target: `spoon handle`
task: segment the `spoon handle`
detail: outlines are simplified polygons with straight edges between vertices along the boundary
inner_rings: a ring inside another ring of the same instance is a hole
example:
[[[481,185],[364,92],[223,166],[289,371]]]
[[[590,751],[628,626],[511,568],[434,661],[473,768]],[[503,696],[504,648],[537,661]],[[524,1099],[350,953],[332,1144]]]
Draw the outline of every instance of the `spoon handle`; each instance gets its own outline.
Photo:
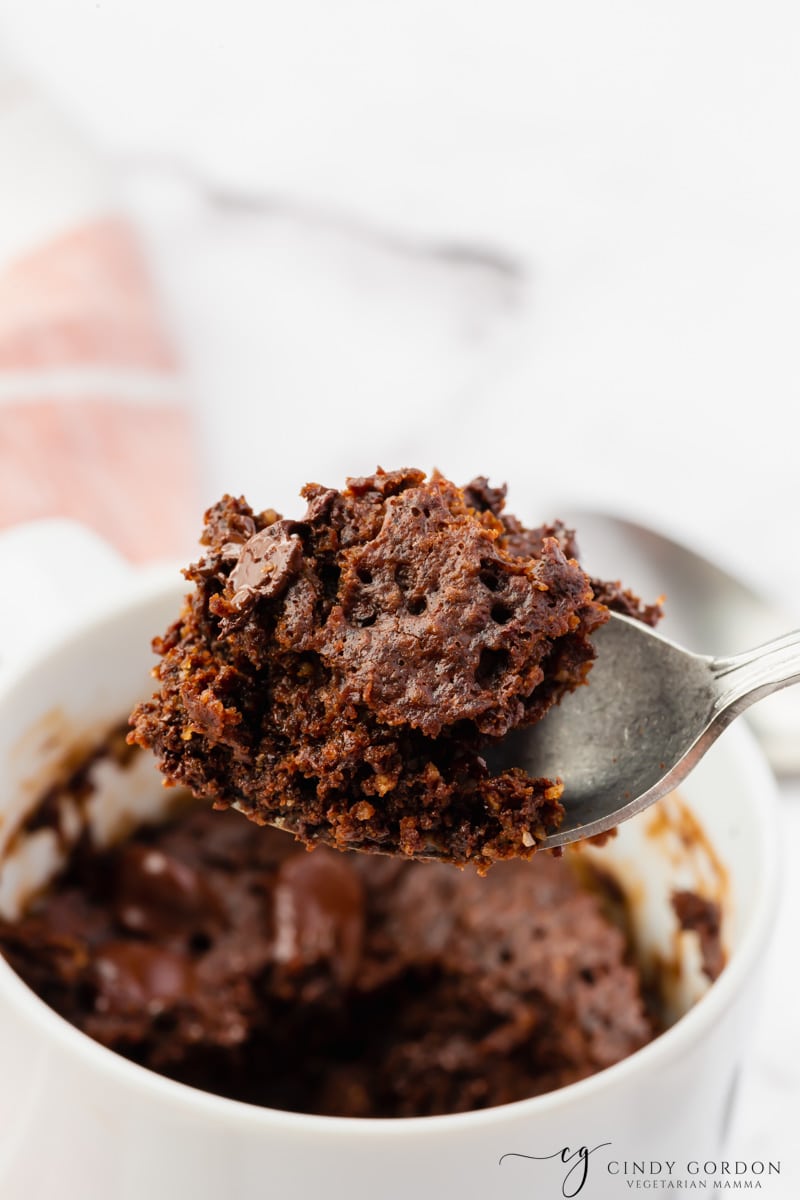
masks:
[[[780,689],[800,681],[800,630],[796,630],[744,653],[731,657],[711,659],[709,666],[718,688],[715,710],[718,715],[725,711],[728,716],[735,716],[754,702]]]

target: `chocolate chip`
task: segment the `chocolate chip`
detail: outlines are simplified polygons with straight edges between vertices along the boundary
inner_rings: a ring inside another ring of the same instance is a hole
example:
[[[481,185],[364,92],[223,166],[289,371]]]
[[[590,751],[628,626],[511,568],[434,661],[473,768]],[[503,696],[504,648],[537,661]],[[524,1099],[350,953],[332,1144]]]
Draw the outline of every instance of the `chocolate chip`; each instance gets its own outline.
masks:
[[[360,879],[351,866],[334,852],[320,849],[314,852],[290,857],[281,865],[276,881],[274,901],[275,937],[274,957],[292,971],[318,962],[327,964],[339,982],[344,985],[353,978],[360,962],[364,930],[364,896]]]
[[[122,927],[130,932],[164,937],[177,932],[206,933],[218,924],[222,915],[215,895],[203,878],[195,869],[158,849],[132,843],[123,847],[118,856],[115,887],[114,908],[116,919]]]
[[[190,998],[193,989],[194,977],[192,965],[182,953],[146,943],[120,940],[108,942],[97,951],[94,963],[94,973],[97,990],[94,1008],[101,1013],[126,1012],[144,1008],[152,1012],[155,1006],[167,1001]]]
[[[303,555],[302,542],[296,533],[291,532],[294,523],[286,521],[278,521],[253,535],[241,548],[237,562],[231,573],[229,586],[232,592],[229,602],[232,611],[239,613],[246,609],[256,598],[272,598],[281,594],[298,573]]]

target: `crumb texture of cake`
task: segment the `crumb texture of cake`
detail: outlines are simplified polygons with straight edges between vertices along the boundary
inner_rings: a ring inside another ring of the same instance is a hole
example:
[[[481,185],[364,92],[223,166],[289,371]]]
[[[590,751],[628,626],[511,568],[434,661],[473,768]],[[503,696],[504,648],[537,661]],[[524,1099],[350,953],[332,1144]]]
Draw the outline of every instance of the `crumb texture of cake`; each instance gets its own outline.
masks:
[[[449,866],[317,849],[309,854],[276,830],[265,829],[257,837],[239,815],[200,810],[140,831],[117,847],[99,852],[83,844],[64,875],[16,922],[0,922],[0,952],[39,996],[80,1030],[131,1060],[181,1082],[239,1100],[295,1111],[359,1117],[420,1116],[477,1109],[521,1099],[571,1083],[618,1061],[650,1040],[656,1031],[644,1004],[639,975],[627,959],[625,934],[605,916],[599,897],[580,885],[567,859],[501,863],[485,878]]]
[[[602,585],[604,602],[576,559],[573,535],[558,524],[530,530],[504,511],[505,491],[480,478],[462,490],[439,475],[408,469],[349,480],[342,492],[310,483],[302,492],[308,506],[301,520],[285,520],[272,510],[256,515],[244,500],[226,496],[206,514],[203,558],[185,572],[194,587],[178,620],[157,644],[159,692],[133,714],[133,740],[154,750],[166,777],[221,807],[235,805],[258,823],[276,823],[310,845],[323,841],[338,848],[401,852],[410,857],[444,857],[484,869],[501,858],[528,856],[561,819],[561,780],[533,779],[517,768],[491,775],[481,750],[513,728],[539,720],[563,696],[585,681],[594,654],[589,635],[607,619],[609,604],[650,620],[654,613],[616,585]]]

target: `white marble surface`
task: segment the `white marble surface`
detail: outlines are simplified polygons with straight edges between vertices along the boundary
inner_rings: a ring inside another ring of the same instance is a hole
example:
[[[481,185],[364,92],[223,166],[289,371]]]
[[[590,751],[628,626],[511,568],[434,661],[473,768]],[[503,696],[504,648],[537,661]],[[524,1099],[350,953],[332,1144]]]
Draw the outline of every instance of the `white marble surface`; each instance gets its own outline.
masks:
[[[392,10],[363,1],[197,6],[186,1],[0,0],[1,43],[41,82],[114,164],[123,201],[146,238],[192,384],[205,451],[204,489],[209,501],[225,488],[292,511],[300,484],[413,462],[464,479],[479,471],[511,482],[511,501],[524,517],[545,519],[565,501],[626,511],[673,532],[765,585],[800,615],[798,438],[800,277],[798,121],[800,110],[800,9],[789,3],[573,4],[410,2]],[[800,1112],[800,1035],[795,1014],[800,979],[795,950],[800,884],[788,858],[781,921],[730,1148],[739,1157],[780,1157],[796,1174],[768,1194],[800,1195],[795,1129]],[[800,837],[800,786],[783,786],[787,853]]]

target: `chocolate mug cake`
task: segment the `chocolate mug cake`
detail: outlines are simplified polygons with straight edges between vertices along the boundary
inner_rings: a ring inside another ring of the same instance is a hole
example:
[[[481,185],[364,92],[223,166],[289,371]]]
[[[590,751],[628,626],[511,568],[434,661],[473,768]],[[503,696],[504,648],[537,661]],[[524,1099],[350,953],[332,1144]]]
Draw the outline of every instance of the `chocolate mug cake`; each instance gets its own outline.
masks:
[[[36,992],[79,1029],[144,1066],[211,1092],[274,1107],[334,1115],[396,1117],[458,1112],[505,1103],[557,1088],[612,1064],[648,1042],[658,1026],[621,927],[610,918],[601,894],[580,881],[567,861],[531,856],[541,835],[559,820],[561,781],[530,778],[517,769],[491,776],[481,750],[513,727],[535,721],[587,677],[593,656],[590,636],[613,607],[653,623],[660,613],[617,585],[590,579],[578,563],[574,535],[558,523],[529,530],[504,510],[505,491],[479,478],[462,490],[440,476],[407,469],[349,481],[343,492],[308,484],[304,518],[291,522],[227,496],[206,514],[203,558],[185,573],[195,586],[177,623],[158,641],[160,691],[134,712],[131,742],[154,748],[169,782],[188,785],[199,798],[287,828],[309,846],[328,841],[310,854],[277,829],[256,829],[236,813],[193,808],[102,850],[81,838],[65,871],[17,922],[0,925],[0,948]],[[53,822],[88,802],[93,756],[40,806],[36,820]],[[100,754],[113,755],[121,771],[140,749],[125,748],[118,732]],[[420,863],[434,846],[438,856],[492,870],[487,879],[445,863]],[[354,853],[392,849],[397,842],[401,858]]]
[[[607,913],[602,892],[585,886],[571,868],[571,856],[501,863],[484,878],[451,866],[318,848],[309,853],[281,831],[255,828],[240,815],[193,806],[102,851],[81,837],[63,874],[15,921],[0,921],[0,952],[43,1000],[86,1034],[139,1064],[197,1088],[251,1103],[305,1112],[362,1117],[420,1116],[479,1109],[550,1091],[613,1064],[648,1042],[659,1027],[622,929]],[[91,777],[82,766],[37,811],[38,827],[90,802]],[[100,754],[114,754],[123,775],[143,751],[129,749],[125,761],[117,734]]]

